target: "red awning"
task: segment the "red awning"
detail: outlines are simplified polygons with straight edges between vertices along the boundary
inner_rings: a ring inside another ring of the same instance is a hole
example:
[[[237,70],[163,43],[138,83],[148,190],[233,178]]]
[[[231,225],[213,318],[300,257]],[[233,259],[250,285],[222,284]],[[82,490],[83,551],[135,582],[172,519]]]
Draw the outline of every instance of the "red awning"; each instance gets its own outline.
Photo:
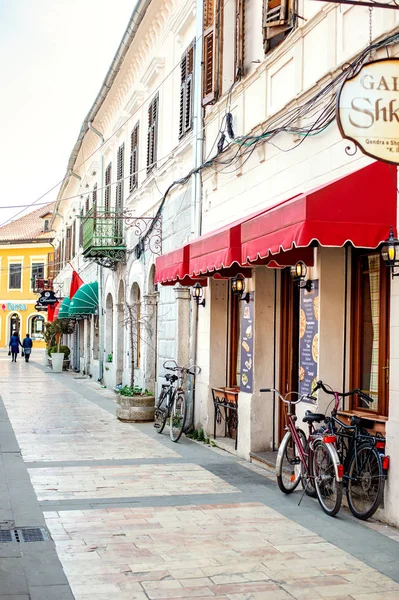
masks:
[[[235,224],[203,236],[190,243],[189,254],[189,270],[190,274],[198,276],[203,275],[207,275],[216,271],[230,267],[235,263],[240,264],[241,258],[241,224]]]
[[[381,162],[376,162],[349,175],[319,187],[305,194],[301,194],[268,209],[256,217],[243,223],[241,227],[241,263],[255,262],[295,248],[304,248],[314,242],[327,247],[340,247],[349,241],[354,247],[375,248],[388,237],[390,225],[396,226],[396,203],[397,199],[396,170],[389,165]]]
[[[313,249],[309,246],[314,242],[327,247],[342,247],[347,241],[356,247],[375,248],[388,237],[391,224],[396,230],[396,203],[397,197],[396,168],[378,161],[346,176],[280,203],[260,212],[255,213],[220,229],[200,237],[183,247],[157,258],[155,282],[170,286],[178,282],[184,285],[193,285],[198,277],[216,276],[231,277],[240,272],[250,277],[250,264],[264,264],[274,268],[295,264],[298,260],[302,260],[309,266],[313,265]]]

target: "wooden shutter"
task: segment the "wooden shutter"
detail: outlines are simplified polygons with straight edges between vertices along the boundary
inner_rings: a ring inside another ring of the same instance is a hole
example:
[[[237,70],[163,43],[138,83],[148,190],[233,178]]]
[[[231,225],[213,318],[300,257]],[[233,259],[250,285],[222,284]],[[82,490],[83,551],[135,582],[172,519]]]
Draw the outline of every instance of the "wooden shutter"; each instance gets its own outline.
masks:
[[[117,161],[117,174],[116,197],[116,210],[120,213],[123,209],[123,204],[124,196],[123,198],[124,182],[123,178],[124,176],[124,143],[118,148]]]
[[[156,165],[157,159],[157,147],[158,119],[159,97],[157,94],[149,106],[148,111],[148,125],[147,148],[147,173],[150,173]]]
[[[49,279],[53,279],[55,275],[55,270],[56,252],[49,252],[47,258],[47,278]]]
[[[245,0],[236,0],[236,9],[235,32],[235,58],[234,73],[235,81],[238,81],[244,74],[245,39]]]
[[[79,223],[80,221],[79,232],[79,247],[82,247],[83,245],[83,208],[80,212],[80,218]]]
[[[66,231],[66,235],[65,254],[65,260],[68,261],[71,259],[71,227],[67,227]]]
[[[194,43],[192,43],[183,55],[181,61],[180,101],[179,137],[179,139],[182,138],[186,132],[192,129],[192,115],[193,93],[193,82],[194,60]]]
[[[90,198],[89,194],[86,198],[85,203],[85,209],[86,215],[89,211],[90,205]]]
[[[92,203],[94,207],[96,206],[97,202],[97,187],[98,189],[97,183],[96,183],[93,188],[92,195]]]
[[[204,0],[203,42],[203,80],[202,101],[203,105],[211,104],[217,101],[220,92],[222,72],[222,58],[223,38],[222,34],[223,18],[223,4],[224,0]]]
[[[76,220],[73,221],[72,230],[72,234],[71,249],[71,253],[72,259],[75,255],[76,251]]]
[[[289,31],[295,24],[294,6],[294,0],[263,0],[263,40],[266,52],[268,49],[268,41],[273,38],[281,34]]]
[[[109,212],[110,210],[111,188],[111,174],[112,164],[110,163],[107,167],[105,173],[105,183],[104,204],[104,208],[105,212]]]
[[[130,178],[129,191],[131,192],[138,187],[138,162],[139,140],[139,123],[137,123],[134,128],[131,134],[130,164]]]

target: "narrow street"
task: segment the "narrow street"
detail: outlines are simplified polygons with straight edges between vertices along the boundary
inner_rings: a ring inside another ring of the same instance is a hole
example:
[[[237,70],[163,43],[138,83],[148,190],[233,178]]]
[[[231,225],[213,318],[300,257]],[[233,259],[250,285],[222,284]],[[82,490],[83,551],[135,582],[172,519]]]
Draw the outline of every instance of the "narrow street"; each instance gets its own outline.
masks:
[[[78,600],[122,600],[210,598],[214,600],[310,599],[396,600],[399,596],[399,533],[378,523],[364,524],[342,513],[335,520],[326,516],[316,502],[306,497],[298,508],[299,492],[287,498],[281,494],[273,480],[261,470],[222,451],[183,438],[179,444],[172,444],[166,432],[159,436],[150,424],[134,425],[117,422],[114,404],[109,392],[90,380],[77,379],[70,373],[54,374],[34,355],[30,364],[19,361],[14,365],[4,352],[0,357],[0,396],[8,414],[37,498],[29,492],[29,479],[21,476],[19,492],[12,485],[13,477],[8,476],[0,483],[3,496],[9,493],[11,505],[1,504],[1,521],[15,519],[15,526],[40,526],[40,522],[30,522],[34,517],[34,502],[38,502],[67,580],[52,577],[51,569],[60,571],[52,541],[24,544],[0,543],[0,600],[62,600],[74,597]],[[25,553],[39,561],[48,553],[46,568],[36,570],[43,580],[35,581],[20,561]],[[7,451],[3,435],[1,443],[3,473],[16,451]],[[0,421],[5,432],[7,416],[4,412]]]

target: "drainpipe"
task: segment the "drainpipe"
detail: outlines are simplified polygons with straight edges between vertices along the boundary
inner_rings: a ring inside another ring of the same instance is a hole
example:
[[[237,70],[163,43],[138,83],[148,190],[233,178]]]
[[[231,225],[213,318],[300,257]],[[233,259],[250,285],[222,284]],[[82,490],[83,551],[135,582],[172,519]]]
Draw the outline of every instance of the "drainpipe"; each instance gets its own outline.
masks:
[[[98,381],[102,382],[104,374],[104,341],[105,337],[104,333],[104,314],[103,291],[103,266],[99,264],[99,293],[98,300],[99,302],[98,307],[99,329],[99,366]],[[104,162],[103,155],[100,151],[99,168],[99,204],[102,209],[104,205],[103,199],[104,197],[103,180],[103,176]],[[104,144],[104,136],[92,124],[92,122],[88,122],[88,129],[90,130],[99,137],[101,141],[101,145]]]
[[[193,167],[197,168],[203,163],[203,149],[204,143],[203,120],[202,93],[202,71],[203,49],[202,37],[203,35],[203,2],[197,2],[196,9],[196,44],[195,51],[194,84],[193,121],[193,127],[195,136],[194,140],[193,157]],[[191,234],[192,238],[198,238],[201,234],[202,216],[202,186],[201,175],[199,172],[192,175],[192,200],[191,223]],[[196,364],[197,354],[198,322],[198,306],[195,302],[191,302],[190,345],[190,364]],[[190,427],[195,427],[195,387],[193,378],[190,378],[188,389],[189,407],[188,413]]]

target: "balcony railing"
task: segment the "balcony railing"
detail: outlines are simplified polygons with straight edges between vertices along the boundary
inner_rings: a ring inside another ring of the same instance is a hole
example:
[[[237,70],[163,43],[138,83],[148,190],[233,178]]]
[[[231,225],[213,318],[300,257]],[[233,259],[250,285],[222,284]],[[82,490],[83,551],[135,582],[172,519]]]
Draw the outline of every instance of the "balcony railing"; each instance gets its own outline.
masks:
[[[93,206],[82,219],[83,256],[87,259],[91,259],[104,266],[110,268],[115,268],[116,264],[125,261],[126,251],[124,232],[123,219],[120,212],[114,212],[99,210]]]

